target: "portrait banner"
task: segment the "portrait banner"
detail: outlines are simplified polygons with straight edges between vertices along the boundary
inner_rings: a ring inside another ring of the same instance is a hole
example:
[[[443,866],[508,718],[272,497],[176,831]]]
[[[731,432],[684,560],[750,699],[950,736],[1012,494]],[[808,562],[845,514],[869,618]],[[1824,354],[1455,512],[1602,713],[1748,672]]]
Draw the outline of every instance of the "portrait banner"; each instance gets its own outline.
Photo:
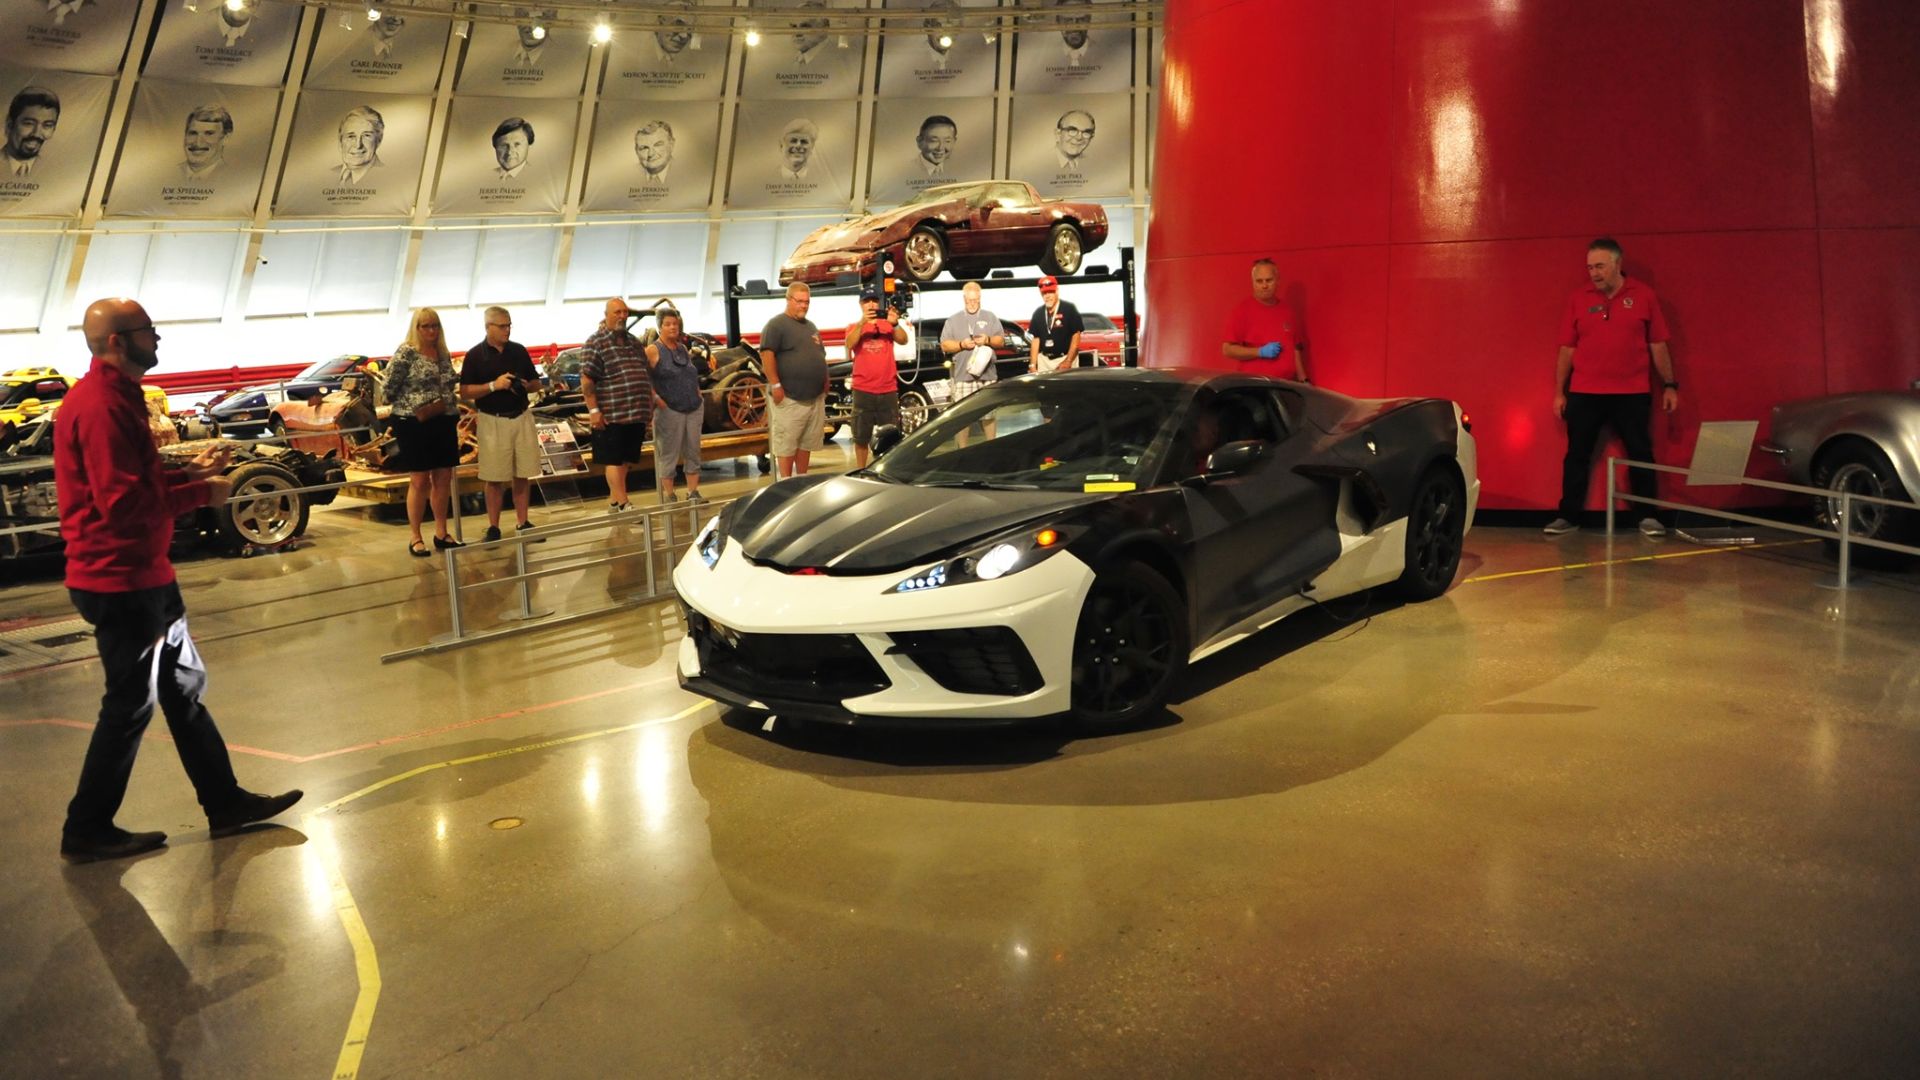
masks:
[[[579,109],[576,101],[553,99],[458,97],[452,102],[432,204],[434,215],[559,213],[565,202]]]
[[[1015,97],[1011,119],[1010,178],[1030,181],[1043,195],[1068,198],[1128,195],[1131,177],[1131,94],[1122,94]]]
[[[1128,29],[1089,29],[1092,18],[1088,0],[1049,0],[1046,11],[1021,17],[1015,49],[1015,90],[1022,94],[1045,93],[1090,93],[1126,90],[1131,86],[1133,31]]]
[[[303,89],[356,90],[423,95],[435,90],[452,29],[449,20],[389,12],[377,21],[356,20],[350,29],[342,29],[337,23],[323,22],[311,56]]]
[[[586,30],[554,29],[539,37],[539,25],[531,16],[519,25],[474,24],[455,88],[465,94],[517,97],[576,97],[581,94],[592,47]]]
[[[593,212],[704,211],[711,201],[718,143],[719,104],[707,102],[639,101],[602,101],[598,104],[582,209]]]
[[[799,12],[763,29],[761,44],[745,51],[742,97],[762,99],[798,99],[853,98],[861,92],[860,80],[867,37],[835,22],[846,18],[842,3],[829,4],[827,0],[782,0],[782,8]]]
[[[113,77],[8,67],[0,67],[0,92],[7,95],[9,120],[0,152],[0,216],[64,217],[80,212],[100,145],[114,82]]]
[[[881,99],[877,104],[871,159],[870,201],[876,208],[912,201],[929,187],[950,183],[993,178],[994,102],[991,95],[975,99]]]
[[[303,8],[296,4],[253,2],[236,10],[211,0],[199,0],[198,11],[187,10],[184,0],[166,0],[142,76],[179,81],[204,81],[232,85],[279,87],[284,81],[296,30]]]
[[[848,206],[851,199],[850,181],[855,139],[856,102],[809,102],[742,102],[737,110],[727,206],[734,208],[757,209]]]
[[[8,0],[0,10],[0,64],[104,75],[118,74],[125,53],[139,0]]]
[[[669,10],[655,15],[651,32],[643,26],[625,31],[608,47],[611,51],[601,90],[602,99],[695,100],[717,100],[724,91],[729,40],[727,35],[702,35],[691,30],[692,0],[673,0]]]
[[[143,80],[138,85],[124,143],[105,203],[109,217],[172,218],[249,218],[253,214],[266,165],[279,99],[276,89]]]
[[[888,0],[888,11],[908,13],[886,19],[888,30],[912,29],[922,32],[911,35],[888,34],[883,41],[878,86],[882,100],[891,97],[960,96],[965,97],[989,95],[994,91],[998,59],[998,45],[987,41],[982,32],[989,26],[977,12],[974,24],[967,24],[968,9],[984,9],[989,16],[995,8],[990,0]]]
[[[273,209],[277,217],[403,217],[412,214],[419,186],[433,98],[331,91],[310,91],[301,94]]]

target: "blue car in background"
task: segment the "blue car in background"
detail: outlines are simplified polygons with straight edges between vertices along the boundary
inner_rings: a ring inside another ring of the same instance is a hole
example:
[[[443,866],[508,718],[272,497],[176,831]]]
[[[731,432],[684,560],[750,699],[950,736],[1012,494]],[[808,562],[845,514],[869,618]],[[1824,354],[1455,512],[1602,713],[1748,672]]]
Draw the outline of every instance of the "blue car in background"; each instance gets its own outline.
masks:
[[[252,386],[224,393],[200,406],[201,416],[226,437],[259,437],[267,434],[270,414],[274,406],[286,400],[303,400],[339,389],[345,376],[350,373],[365,370],[370,357],[354,354],[347,354],[316,362],[285,382]]]

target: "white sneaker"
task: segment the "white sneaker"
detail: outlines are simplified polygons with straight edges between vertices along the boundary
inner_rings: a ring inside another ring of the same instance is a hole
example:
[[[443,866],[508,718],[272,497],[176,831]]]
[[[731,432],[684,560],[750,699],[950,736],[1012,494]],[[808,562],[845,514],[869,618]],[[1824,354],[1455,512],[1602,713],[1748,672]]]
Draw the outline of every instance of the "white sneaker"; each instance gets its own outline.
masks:
[[[608,508],[608,514],[616,514],[630,509],[630,504],[626,502],[610,502]]]
[[[1662,538],[1668,536],[1668,529],[1654,517],[1649,516],[1641,519],[1637,527],[1643,536],[1650,538]]]
[[[1544,534],[1550,536],[1560,536],[1575,531],[1577,527],[1574,523],[1563,517],[1557,517],[1547,524],[1543,530]]]

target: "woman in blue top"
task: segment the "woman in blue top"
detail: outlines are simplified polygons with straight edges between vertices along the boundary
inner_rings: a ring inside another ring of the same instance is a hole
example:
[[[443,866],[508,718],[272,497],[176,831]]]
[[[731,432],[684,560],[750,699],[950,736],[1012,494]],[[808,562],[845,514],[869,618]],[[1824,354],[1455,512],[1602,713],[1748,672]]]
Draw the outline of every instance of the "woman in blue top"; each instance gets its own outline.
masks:
[[[674,467],[684,462],[689,504],[705,501],[699,493],[699,468],[701,461],[701,437],[704,408],[700,385],[700,369],[693,361],[684,338],[682,316],[670,308],[658,314],[659,338],[645,348],[654,393],[661,407],[654,411],[654,469],[662,503],[674,503]]]

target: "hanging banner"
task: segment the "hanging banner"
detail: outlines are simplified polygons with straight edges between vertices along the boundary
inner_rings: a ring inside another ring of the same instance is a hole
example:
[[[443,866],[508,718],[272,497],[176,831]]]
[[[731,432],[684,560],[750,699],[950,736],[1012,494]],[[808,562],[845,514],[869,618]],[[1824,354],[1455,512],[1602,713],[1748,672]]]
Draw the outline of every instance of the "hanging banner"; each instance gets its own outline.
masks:
[[[157,33],[142,73],[146,77],[184,81],[200,80],[231,85],[280,86],[283,82],[302,9],[299,5],[254,1],[236,10],[214,0],[198,0],[199,11],[187,10],[186,0],[166,0]]]
[[[1089,30],[1092,17],[1088,0],[1051,0],[1049,11],[1022,17],[1016,45],[1016,90],[1023,94],[1123,91],[1131,86],[1133,31],[1125,29]]]
[[[0,93],[7,94],[8,105],[4,147],[0,149],[0,216],[66,217],[79,213],[100,145],[114,81],[111,77],[8,67],[0,69]]]
[[[867,36],[856,27],[837,25],[834,10],[844,4],[829,5],[826,0],[800,0],[796,3],[782,1],[781,8],[796,13],[770,28],[763,28],[761,44],[746,50],[742,92],[744,97],[770,99],[852,98],[861,92],[860,79]]]
[[[403,217],[412,214],[418,190],[432,101],[430,97],[366,94],[331,91],[307,91],[300,97],[273,212],[280,217]]]
[[[174,218],[250,218],[254,212],[278,107],[279,92],[273,89],[143,80],[138,85],[125,140],[105,204],[109,217]]]
[[[555,14],[551,11],[531,13],[526,9],[516,9],[516,16],[527,20],[516,25],[474,24],[455,88],[462,93],[514,97],[578,97],[581,93],[592,48],[587,31],[574,29],[545,29]]]
[[[452,104],[432,206],[434,215],[558,213],[563,209],[579,111],[578,103],[570,100],[495,98],[456,98]]]
[[[711,200],[717,151],[719,110],[717,102],[602,101],[597,108],[582,209],[593,213],[706,210]]]
[[[986,8],[991,13],[993,0],[968,0],[964,5],[956,0],[888,0],[888,9],[915,12],[910,16],[887,18],[888,30],[911,29],[921,32],[910,36],[890,34],[884,39],[880,61],[879,89],[882,99],[893,96],[984,96],[994,92],[999,46],[985,39],[993,25],[978,13],[969,25],[964,8]]]
[[[73,72],[112,75],[119,72],[137,10],[139,0],[9,0],[0,11],[0,64],[28,66]]]
[[[691,0],[676,0],[654,18],[654,30],[637,27],[625,31],[608,47],[611,51],[601,90],[602,100],[718,99],[724,91],[728,44],[727,35],[701,35],[692,30]]]
[[[387,12],[379,20],[353,22],[351,30],[323,20],[303,85],[304,89],[361,90],[415,94],[431,93],[437,86],[451,30],[447,19]]]
[[[738,105],[727,206],[738,208],[844,207],[851,202],[850,179],[854,153],[856,103],[848,102],[744,102]]]
[[[878,102],[871,156],[871,204],[885,206],[911,201],[929,187],[950,183],[992,178],[992,154],[994,139],[994,102],[991,95],[975,99],[882,99]]]
[[[1049,97],[1016,97],[1011,120],[1010,178],[1029,181],[1045,196],[1068,197],[1127,196],[1130,188],[1131,142],[1131,96],[1127,93]]]

